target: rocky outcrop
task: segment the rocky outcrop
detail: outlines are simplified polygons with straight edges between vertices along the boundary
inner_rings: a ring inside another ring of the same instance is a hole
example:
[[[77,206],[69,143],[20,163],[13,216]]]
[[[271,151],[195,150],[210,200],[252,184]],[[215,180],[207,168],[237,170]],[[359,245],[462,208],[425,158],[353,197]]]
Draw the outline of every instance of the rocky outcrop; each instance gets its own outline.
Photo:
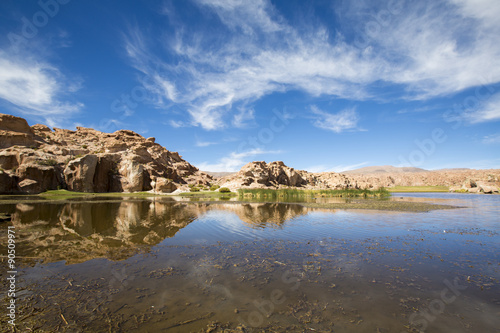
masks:
[[[15,145],[26,146],[35,146],[34,136],[33,132],[28,124],[25,119],[5,114],[0,114],[0,149],[10,147]]]
[[[288,167],[281,161],[268,163],[262,161],[258,162],[252,162],[247,164],[237,173],[220,179],[219,182],[223,186],[231,189],[244,188],[259,188],[287,186],[290,187],[301,187],[307,184],[307,183],[300,173],[292,168]]]
[[[460,186],[450,186],[450,192],[473,193],[496,194],[500,192],[500,187],[498,182],[476,181],[468,179]]]
[[[395,172],[379,172],[376,167],[374,173],[353,173],[345,174],[333,172],[312,173],[287,167],[283,162],[252,162],[245,165],[239,172],[222,177],[217,180],[218,185],[234,190],[240,188],[278,188],[297,187],[307,189],[366,189],[375,190],[382,187],[387,188],[398,186],[449,186],[451,191],[456,191],[474,193],[498,193],[500,188],[500,170],[477,170],[465,169],[455,170],[451,169],[434,171],[427,171],[419,169],[408,172],[405,168],[400,168]]]
[[[66,182],[68,190],[73,191],[82,192],[86,192],[90,193],[94,192],[94,177],[98,160],[98,156],[90,154],[83,157],[70,161],[64,170],[64,175]]]
[[[232,190],[240,188],[282,188],[295,187],[307,189],[337,189],[354,188],[358,185],[348,177],[344,175],[332,172],[318,173],[313,173],[288,167],[281,161],[268,163],[262,161],[258,162],[252,162],[247,164],[238,172],[219,179],[218,184],[223,187],[227,187]]]
[[[50,166],[27,164],[23,164],[17,169],[16,173],[20,180],[19,185],[22,192],[33,194],[42,192],[48,190],[53,190],[57,189],[62,180],[58,168]]]
[[[127,130],[120,130],[113,133],[105,133],[89,128],[77,127],[76,131],[55,128],[51,130],[48,126],[37,124],[30,127],[24,119],[8,115],[0,114],[0,168],[4,174],[1,179],[5,179],[1,186],[2,193],[36,193],[59,188],[84,192],[121,192],[154,191],[162,193],[169,193],[178,189],[187,191],[189,184],[210,184],[212,177],[202,172],[184,160],[178,153],[169,151],[156,142],[155,138],[145,138],[135,132]]]
[[[463,169],[443,169],[445,170],[409,172],[399,172],[382,174],[378,173],[354,174],[347,174],[358,184],[367,184],[380,187],[407,186],[448,186],[451,192],[486,193],[496,193],[500,187],[500,170],[496,169],[485,170]]]

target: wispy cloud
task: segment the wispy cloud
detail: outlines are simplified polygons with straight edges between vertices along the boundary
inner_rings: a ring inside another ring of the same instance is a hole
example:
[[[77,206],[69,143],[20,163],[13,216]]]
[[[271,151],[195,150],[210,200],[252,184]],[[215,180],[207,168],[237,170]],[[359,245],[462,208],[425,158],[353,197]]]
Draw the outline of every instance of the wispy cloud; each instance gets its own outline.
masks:
[[[466,110],[464,114],[465,119],[471,123],[479,123],[491,121],[496,121],[500,120],[500,93],[497,93],[485,101],[481,103],[475,108],[470,110]]]
[[[500,133],[496,133],[498,134],[487,135],[489,136],[484,136],[482,140],[482,143],[487,144],[500,144]]]
[[[252,157],[269,154],[280,154],[282,151],[271,151],[259,149],[253,149],[243,152],[232,152],[228,155],[221,158],[218,162],[214,163],[203,162],[197,164],[198,168],[203,171],[226,172],[230,172],[239,171],[240,168],[247,163],[255,159],[249,159]]]
[[[332,172],[342,173],[340,172],[356,169],[366,165],[369,164],[369,161],[365,161],[357,164],[349,165],[340,165],[332,166],[322,165],[318,165],[312,166],[306,169],[307,171],[312,172]]]
[[[66,119],[83,108],[83,104],[70,102],[64,100],[65,96],[77,90],[79,85],[77,81],[68,80],[56,67],[35,57],[24,54],[12,53],[8,53],[5,51],[0,51],[0,98],[6,102],[6,106],[25,114],[39,117],[44,119],[49,125],[54,126],[62,120],[60,119]]]
[[[311,106],[311,112],[315,115],[316,119],[312,124],[316,127],[332,131],[338,133],[349,130],[354,130],[358,129],[357,124],[359,120],[359,117],[354,107],[352,108],[345,109],[337,113],[329,113],[321,110],[315,106]]]
[[[216,145],[218,143],[216,142],[203,141],[197,140],[195,144],[198,147],[207,147],[212,145]]]
[[[370,45],[361,49],[344,36],[318,24],[311,27],[291,25],[268,0],[249,1],[209,0],[194,1],[204,11],[209,10],[219,18],[221,26],[210,25],[210,31],[180,23],[173,38],[160,40],[168,51],[164,54],[153,50],[158,41],[152,40],[138,28],[131,29],[126,38],[126,50],[134,66],[151,78],[145,86],[158,96],[156,103],[163,105],[173,103],[185,109],[189,115],[189,125],[218,130],[229,125],[238,126],[241,118],[252,119],[251,108],[245,109],[246,114],[236,115],[242,105],[246,106],[273,92],[300,90],[312,96],[325,96],[358,100],[377,99],[376,88],[381,81],[385,86],[398,88],[402,92],[395,98],[424,100],[439,96],[453,94],[468,88],[500,82],[500,66],[492,66],[500,57],[500,44],[496,38],[500,33],[500,22],[493,13],[500,13],[500,2],[491,0],[474,1],[464,0],[404,2],[401,15],[392,15],[384,28],[370,36]],[[379,8],[367,7],[362,10],[353,10],[337,17],[346,25],[364,32],[365,12],[385,9],[381,3]],[[166,57],[178,59],[175,64],[161,60]],[[173,8],[167,12],[172,15]]]

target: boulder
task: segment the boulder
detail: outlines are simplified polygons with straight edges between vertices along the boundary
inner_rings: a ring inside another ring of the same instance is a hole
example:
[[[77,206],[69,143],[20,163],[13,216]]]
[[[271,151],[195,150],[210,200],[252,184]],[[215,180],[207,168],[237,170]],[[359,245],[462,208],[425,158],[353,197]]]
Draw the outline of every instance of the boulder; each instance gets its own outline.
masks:
[[[475,181],[471,179],[467,179],[463,184],[463,187],[468,189],[477,187],[477,185]]]
[[[156,179],[155,188],[155,192],[160,193],[170,193],[174,192],[177,188],[177,185],[169,179],[168,179],[160,177]]]
[[[61,184],[62,180],[56,167],[33,164],[23,164],[15,171],[20,180],[19,186],[23,192],[34,194],[44,192],[48,190],[56,190]]]
[[[481,189],[477,187],[471,187],[473,188],[468,188],[467,191],[469,193],[480,193],[481,191]]]
[[[37,194],[42,192],[44,192],[40,190],[42,186],[39,182],[32,179],[25,179],[22,181],[18,183],[19,187],[23,193],[33,194]]]
[[[66,167],[64,171],[64,175],[68,190],[72,191],[83,192],[94,192],[94,177],[98,159],[97,155],[86,155],[86,156],[70,161]]]
[[[143,165],[136,162],[132,159],[123,159],[120,163],[118,167],[118,171],[120,175],[121,186],[125,192],[133,192],[142,191],[144,186],[144,169]]]

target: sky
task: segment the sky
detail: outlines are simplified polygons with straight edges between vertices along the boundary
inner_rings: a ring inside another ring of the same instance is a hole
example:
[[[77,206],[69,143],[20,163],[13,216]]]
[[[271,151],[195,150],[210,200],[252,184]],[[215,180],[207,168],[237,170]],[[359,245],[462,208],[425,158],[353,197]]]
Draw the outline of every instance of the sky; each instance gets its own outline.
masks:
[[[205,171],[236,171],[250,161],[282,161],[290,167],[314,172],[347,170],[372,165],[412,166],[427,169],[456,168],[500,168],[500,0],[397,1],[201,0],[178,0],[156,1],[2,0],[0,4],[0,112],[26,118],[30,125],[41,123],[60,128],[90,127],[106,132],[130,129],[182,155],[185,160]]]

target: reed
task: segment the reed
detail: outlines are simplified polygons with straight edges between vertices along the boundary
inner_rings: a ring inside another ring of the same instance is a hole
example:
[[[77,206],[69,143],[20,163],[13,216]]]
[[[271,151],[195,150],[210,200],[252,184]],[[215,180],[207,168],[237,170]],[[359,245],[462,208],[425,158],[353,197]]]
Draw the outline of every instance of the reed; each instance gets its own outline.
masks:
[[[390,194],[386,189],[382,188],[377,190],[346,189],[336,190],[312,190],[290,189],[239,189],[238,193],[240,197],[267,199],[288,198],[315,197],[342,197],[346,198],[357,197],[362,197],[366,198],[371,197],[376,197],[378,198],[390,196]]]

